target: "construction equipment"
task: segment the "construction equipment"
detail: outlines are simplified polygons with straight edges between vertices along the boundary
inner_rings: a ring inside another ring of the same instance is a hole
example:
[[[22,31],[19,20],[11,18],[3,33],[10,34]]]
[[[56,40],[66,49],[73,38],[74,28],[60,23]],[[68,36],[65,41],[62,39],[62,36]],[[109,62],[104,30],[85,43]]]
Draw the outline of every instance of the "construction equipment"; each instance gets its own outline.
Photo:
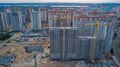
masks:
[[[34,63],[34,67],[37,67],[37,61],[35,51],[33,51]],[[36,44],[38,43],[34,40],[33,39],[33,44],[37,45]]]
[[[37,67],[37,61],[35,52],[33,52],[34,56],[34,67]]]
[[[95,12],[93,12],[93,17],[92,15],[90,16],[83,15],[79,16],[73,16],[71,17],[66,15],[66,11],[65,14],[65,15],[63,18],[62,16],[57,18],[58,17],[54,18],[50,18],[50,20],[60,20],[60,22],[63,20],[65,20],[69,18],[70,19],[79,18],[77,19],[82,18],[82,36],[84,36],[84,31],[85,23],[83,22],[87,22],[84,20],[87,18],[93,18],[95,21],[95,17],[97,19],[95,23],[96,24],[87,24],[87,26],[95,26],[94,31],[94,37],[95,37],[93,41],[92,42],[92,51],[90,56],[90,60],[93,60],[94,59],[94,55],[96,47],[97,33],[99,25],[104,26],[112,26],[113,25],[113,26],[117,24],[102,24],[101,24],[97,21],[101,19],[109,18],[109,19],[114,17],[116,16],[110,16],[112,15],[108,16],[104,15],[97,16],[97,13]],[[67,23],[68,23],[68,22],[67,21]]]
[[[87,24],[87,26],[95,26],[95,29],[94,34],[95,38],[93,42],[92,49],[91,58],[89,59],[93,60],[94,58],[94,54],[96,47],[96,41],[98,28],[100,24],[99,25],[98,19],[97,19],[95,24]],[[102,24],[102,26],[109,26],[107,25],[112,26],[117,25],[115,24]]]
[[[98,20],[96,20],[96,23],[92,25],[89,26],[95,26],[95,30],[94,34],[95,38],[92,45],[92,49],[91,58],[89,59],[93,60],[94,58],[94,54],[96,46],[96,42],[97,32],[99,24]]]

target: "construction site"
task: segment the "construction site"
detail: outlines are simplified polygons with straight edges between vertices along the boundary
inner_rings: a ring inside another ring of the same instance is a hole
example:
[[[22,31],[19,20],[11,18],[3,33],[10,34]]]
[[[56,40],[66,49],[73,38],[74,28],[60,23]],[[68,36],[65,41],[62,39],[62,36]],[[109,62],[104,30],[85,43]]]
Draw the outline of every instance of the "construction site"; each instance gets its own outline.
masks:
[[[110,52],[114,35],[114,31],[116,27],[116,13],[113,11],[90,10],[86,7],[54,7],[56,6],[49,8],[36,8],[39,10],[35,11],[34,8],[30,10],[31,15],[30,13],[31,20],[32,20],[24,31],[17,33],[12,33],[12,37],[2,42],[6,45],[0,46],[0,66],[1,67],[6,67],[4,66],[13,67],[117,67],[115,61],[111,58],[112,56]],[[11,55],[14,57],[9,64],[6,63],[10,60],[3,62],[3,58],[2,60],[1,57],[7,56]],[[107,55],[110,58],[106,58]]]
[[[57,8],[59,9],[53,9],[50,11],[49,12],[49,18],[50,42],[50,58],[54,60],[54,59],[58,60],[62,60],[79,59],[84,59],[88,60],[101,59],[104,54],[109,53],[112,41],[114,31],[115,23],[115,14],[114,12],[110,12],[92,11],[86,11],[83,9],[79,10],[75,9],[61,9]]]

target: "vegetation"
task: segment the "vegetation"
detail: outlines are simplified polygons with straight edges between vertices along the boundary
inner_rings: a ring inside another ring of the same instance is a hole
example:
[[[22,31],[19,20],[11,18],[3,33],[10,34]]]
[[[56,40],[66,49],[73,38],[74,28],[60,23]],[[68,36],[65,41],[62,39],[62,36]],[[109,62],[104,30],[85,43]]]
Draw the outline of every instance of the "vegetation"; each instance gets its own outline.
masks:
[[[27,47],[29,46],[24,46],[25,49],[29,48]]]
[[[110,51],[113,56],[114,54],[114,49],[112,48],[111,47]]]
[[[11,37],[10,33],[6,32],[8,33],[0,33],[0,40],[5,40],[10,38]]]
[[[7,40],[6,43],[10,43],[11,41],[12,40]]]
[[[31,51],[29,51],[27,50],[28,46],[24,46],[24,48],[27,54],[28,52],[28,54],[31,53],[33,52]]]
[[[27,28],[27,24],[23,24],[24,27]]]

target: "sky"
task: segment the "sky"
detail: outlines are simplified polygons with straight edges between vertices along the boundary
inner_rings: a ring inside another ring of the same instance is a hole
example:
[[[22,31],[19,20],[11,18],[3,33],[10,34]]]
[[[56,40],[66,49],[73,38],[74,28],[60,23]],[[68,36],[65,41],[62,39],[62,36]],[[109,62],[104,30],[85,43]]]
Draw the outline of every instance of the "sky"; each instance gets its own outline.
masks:
[[[0,3],[35,3],[48,2],[76,2],[79,3],[77,2],[84,3],[106,3],[104,2],[111,3],[120,3],[120,0],[0,0]]]

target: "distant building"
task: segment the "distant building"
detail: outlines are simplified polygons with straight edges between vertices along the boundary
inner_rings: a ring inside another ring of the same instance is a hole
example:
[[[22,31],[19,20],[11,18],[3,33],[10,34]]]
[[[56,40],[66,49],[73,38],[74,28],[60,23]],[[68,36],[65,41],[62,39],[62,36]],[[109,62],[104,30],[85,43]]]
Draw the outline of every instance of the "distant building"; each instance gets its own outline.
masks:
[[[32,26],[32,30],[35,31],[40,31],[41,29],[41,13],[37,11],[33,11],[32,13],[31,11],[31,16]]]
[[[113,11],[115,11],[118,18],[119,16],[120,18],[120,7],[117,7],[113,8]]]
[[[52,11],[48,11],[48,21],[49,27],[71,27],[72,25],[72,16],[73,18],[71,10],[67,11],[65,12],[67,13],[62,13],[66,11],[55,12],[51,10]]]
[[[41,13],[41,22],[44,23],[42,24],[47,23],[48,19],[48,13],[47,9],[39,9],[39,10]]]
[[[11,21],[12,31],[16,32],[20,32],[22,30],[21,26],[22,22],[22,13],[20,12],[12,12],[11,15],[12,13],[11,17]]]
[[[28,22],[27,19],[27,10],[26,9],[22,9],[21,11],[22,15],[22,25],[26,24]]]
[[[0,32],[6,32],[7,30],[7,26],[5,17],[3,12],[1,12],[0,15]]]
[[[8,25],[11,25],[12,19],[11,20],[12,12],[11,14],[12,10],[9,8],[7,8],[4,10],[6,22]]]
[[[7,24],[11,26],[12,18],[12,13],[10,12],[6,12],[5,15],[7,20],[6,21]]]
[[[26,18],[27,22],[31,22],[31,16],[32,8],[28,8],[27,10],[26,8]]]

